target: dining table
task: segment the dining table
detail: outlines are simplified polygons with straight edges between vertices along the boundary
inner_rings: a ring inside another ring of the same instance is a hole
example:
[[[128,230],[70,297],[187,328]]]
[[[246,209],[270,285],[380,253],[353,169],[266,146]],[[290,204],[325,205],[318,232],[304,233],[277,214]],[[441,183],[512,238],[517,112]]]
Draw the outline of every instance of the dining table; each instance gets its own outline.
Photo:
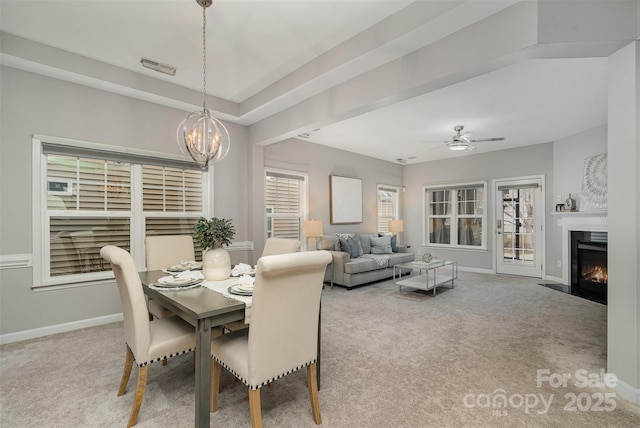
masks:
[[[234,277],[221,281],[207,281],[201,286],[177,290],[160,288],[153,285],[159,279],[167,274],[161,270],[139,272],[144,292],[148,297],[154,300],[194,326],[196,333],[195,380],[195,428],[210,427],[210,384],[211,332],[213,328],[221,326],[226,323],[243,320],[249,316],[251,301],[244,296],[236,299],[221,291],[227,289],[234,281]],[[318,332],[317,378],[318,390],[320,389],[320,313],[319,315]]]

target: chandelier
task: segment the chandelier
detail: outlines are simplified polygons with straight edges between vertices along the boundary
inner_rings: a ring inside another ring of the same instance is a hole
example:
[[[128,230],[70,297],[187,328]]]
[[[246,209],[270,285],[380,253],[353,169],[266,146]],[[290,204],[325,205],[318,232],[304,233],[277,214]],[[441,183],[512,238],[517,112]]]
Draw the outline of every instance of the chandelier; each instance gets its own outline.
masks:
[[[195,0],[202,7],[203,15],[203,27],[202,31],[203,45],[203,77],[202,110],[193,112],[186,117],[179,126],[177,132],[178,143],[181,150],[190,156],[203,169],[207,169],[210,164],[220,161],[227,155],[230,145],[229,133],[223,124],[212,116],[206,106],[206,8],[211,6],[213,0]]]

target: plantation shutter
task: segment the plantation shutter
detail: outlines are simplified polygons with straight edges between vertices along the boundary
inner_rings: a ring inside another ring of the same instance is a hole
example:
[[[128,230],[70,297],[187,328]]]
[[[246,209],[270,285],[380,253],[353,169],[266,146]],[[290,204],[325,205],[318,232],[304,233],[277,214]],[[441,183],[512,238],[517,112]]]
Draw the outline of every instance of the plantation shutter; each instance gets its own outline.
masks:
[[[111,270],[104,262],[98,251],[105,245],[115,245],[130,252],[134,219],[142,215],[145,228],[139,232],[147,234],[193,234],[193,227],[203,212],[203,173],[194,164],[168,159],[163,165],[163,159],[85,148],[43,143],[43,151],[46,161],[46,183],[47,205],[45,216],[48,232],[48,258],[45,263],[46,276],[50,278]],[[142,195],[142,212],[137,211],[132,198],[133,194]],[[134,176],[142,176],[142,182],[136,185],[133,181]],[[131,190],[134,185],[138,186],[136,191]]]
[[[267,214],[267,237],[277,237],[295,239],[300,239],[301,217],[301,209],[302,185],[305,177],[271,171],[267,171],[265,183],[265,198]]]
[[[398,190],[394,188],[380,186],[378,189],[378,232],[387,233],[389,220],[396,219],[398,208]]]

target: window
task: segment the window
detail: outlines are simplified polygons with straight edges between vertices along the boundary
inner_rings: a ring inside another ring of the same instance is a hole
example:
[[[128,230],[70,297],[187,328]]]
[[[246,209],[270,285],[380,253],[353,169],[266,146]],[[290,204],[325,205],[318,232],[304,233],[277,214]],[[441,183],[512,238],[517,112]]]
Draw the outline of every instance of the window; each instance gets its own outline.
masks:
[[[388,224],[389,220],[397,220],[399,215],[399,188],[394,186],[378,185],[377,189],[378,191],[378,201],[377,205],[378,209],[378,232],[384,233],[388,232]]]
[[[307,179],[306,175],[292,172],[268,170],[265,173],[266,238],[273,237],[296,239],[301,239],[301,227],[302,221],[306,216],[306,193]]]
[[[427,245],[474,248],[486,248],[486,224],[485,220],[486,192],[486,183],[471,183],[458,185],[431,187],[425,188],[425,200],[426,226],[425,241]]]
[[[40,154],[34,165],[34,171],[42,171],[34,181],[34,213],[41,213],[34,217],[34,248],[41,248],[40,252],[34,251],[34,287],[40,286],[94,281],[109,277],[110,266],[104,262],[99,253],[101,247],[109,244],[121,247],[131,252],[140,268],[144,266],[144,239],[145,235],[192,234],[193,226],[199,217],[206,214],[206,192],[209,174],[198,169],[196,165],[181,160],[165,159],[135,151],[120,152],[106,146],[87,143],[80,144],[45,137],[34,139],[34,147]]]

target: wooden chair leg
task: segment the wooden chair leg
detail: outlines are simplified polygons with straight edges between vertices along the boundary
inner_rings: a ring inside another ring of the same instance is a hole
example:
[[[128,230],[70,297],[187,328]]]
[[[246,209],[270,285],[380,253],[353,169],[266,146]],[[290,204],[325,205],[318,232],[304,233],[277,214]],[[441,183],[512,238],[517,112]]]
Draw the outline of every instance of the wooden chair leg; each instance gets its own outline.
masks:
[[[211,358],[210,390],[210,412],[217,412],[217,404],[221,383],[221,366],[218,362]]]
[[[312,409],[313,417],[314,422],[319,426],[322,422],[317,387],[316,366],[316,362],[307,366],[307,374],[309,394]]]
[[[137,422],[138,416],[144,396],[146,387],[147,375],[147,371],[148,367],[146,365],[138,368],[138,378],[135,398],[134,401],[129,421],[127,427],[133,427]]]
[[[260,389],[253,390],[249,388],[249,406],[252,428],[262,428],[261,408],[260,399]]]
[[[132,368],[134,357],[130,349],[127,344],[126,349],[126,357],[125,364],[117,396],[121,396],[125,393],[126,389],[129,379]]]

